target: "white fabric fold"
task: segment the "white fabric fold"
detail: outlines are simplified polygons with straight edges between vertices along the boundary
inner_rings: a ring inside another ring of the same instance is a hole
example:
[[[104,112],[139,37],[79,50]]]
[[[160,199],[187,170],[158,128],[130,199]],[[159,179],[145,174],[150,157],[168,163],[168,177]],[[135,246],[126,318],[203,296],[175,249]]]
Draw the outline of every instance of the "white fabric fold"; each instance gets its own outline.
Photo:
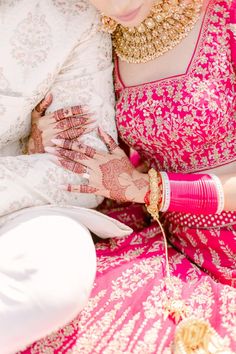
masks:
[[[14,219],[19,216],[22,216],[22,221],[24,221],[24,215],[28,220],[29,216],[33,217],[41,214],[41,213],[45,214],[46,213],[50,215],[60,213],[64,215],[72,218],[90,230],[91,232],[104,239],[111,238],[121,238],[129,235],[133,232],[132,228],[117,220],[110,217],[95,210],[81,207],[69,206],[65,206],[48,205],[44,206],[40,206],[22,209],[9,215],[9,219],[5,223],[5,224],[0,230],[0,234],[6,232],[6,228],[11,228],[15,226]],[[17,225],[19,222],[19,218],[17,218]]]

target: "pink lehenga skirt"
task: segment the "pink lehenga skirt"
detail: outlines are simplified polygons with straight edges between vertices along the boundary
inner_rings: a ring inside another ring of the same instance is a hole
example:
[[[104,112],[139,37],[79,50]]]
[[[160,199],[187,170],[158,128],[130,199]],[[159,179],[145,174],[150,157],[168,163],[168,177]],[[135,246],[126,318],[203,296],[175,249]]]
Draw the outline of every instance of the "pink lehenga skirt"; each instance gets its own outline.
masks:
[[[124,354],[174,353],[173,342],[176,331],[176,321],[170,316],[166,316],[164,309],[166,301],[166,273],[165,252],[163,238],[157,223],[151,222],[143,207],[137,205],[129,205],[125,207],[119,207],[109,212],[109,215],[131,226],[134,231],[131,235],[122,239],[112,239],[96,243],[98,261],[96,282],[88,305],[76,319],[60,330],[35,343],[23,353],[28,354],[66,354],[96,354]],[[174,281],[175,294],[185,301],[188,307],[188,316],[206,320],[219,335],[215,333],[224,349],[221,353],[236,353],[236,291],[232,280],[235,276],[236,248],[236,226],[231,224],[224,227],[198,228],[189,222],[185,223],[186,219],[180,219],[180,215],[170,214],[162,220],[168,232],[170,243],[168,247],[170,268]]]

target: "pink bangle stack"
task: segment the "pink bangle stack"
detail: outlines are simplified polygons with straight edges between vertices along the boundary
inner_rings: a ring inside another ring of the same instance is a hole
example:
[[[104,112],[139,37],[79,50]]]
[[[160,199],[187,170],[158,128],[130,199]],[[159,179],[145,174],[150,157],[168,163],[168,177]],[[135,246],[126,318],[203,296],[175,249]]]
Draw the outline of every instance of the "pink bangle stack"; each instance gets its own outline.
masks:
[[[208,174],[190,174],[170,173],[160,172],[163,185],[163,200],[160,211],[178,212],[196,214],[217,214],[222,212],[224,207],[224,194],[221,182],[217,176]]]

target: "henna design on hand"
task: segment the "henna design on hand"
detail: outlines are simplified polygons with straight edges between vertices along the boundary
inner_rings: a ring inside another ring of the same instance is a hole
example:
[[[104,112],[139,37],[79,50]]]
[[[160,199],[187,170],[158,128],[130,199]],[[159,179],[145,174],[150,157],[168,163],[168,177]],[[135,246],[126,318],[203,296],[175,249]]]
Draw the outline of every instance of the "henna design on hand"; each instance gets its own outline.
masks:
[[[57,138],[62,139],[67,139],[72,140],[77,138],[85,133],[86,129],[87,128],[72,128],[58,134],[57,137]]]
[[[67,169],[77,174],[82,174],[86,173],[87,169],[86,167],[79,163],[76,163],[72,161],[63,159],[59,159],[59,161],[60,165],[66,169]]]
[[[53,116],[54,116],[55,121],[59,121],[72,116],[80,115],[84,115],[86,112],[86,107],[78,106],[72,106],[74,107],[63,108],[65,109],[60,109],[54,112]]]
[[[56,146],[60,147],[65,150],[71,150],[76,152],[81,153],[85,155],[90,158],[94,158],[96,156],[97,152],[94,148],[84,144],[77,142],[79,141],[64,139],[54,139],[53,142],[55,141]]]
[[[141,189],[148,187],[146,186],[150,186],[149,185],[148,181],[143,178],[139,178],[141,179],[134,180],[134,184],[137,188],[139,190],[143,190]]]
[[[55,125],[55,129],[62,130],[66,130],[74,127],[78,127],[85,124],[89,122],[90,116],[88,115],[81,117],[71,117],[58,121],[57,122]]]
[[[32,142],[33,140],[34,148],[31,148],[30,154],[40,153],[44,153],[45,152],[43,143],[42,132],[38,127],[36,123],[34,123],[33,125],[32,123],[31,138]]]
[[[60,146],[64,149],[68,150],[72,150],[74,143],[74,141],[72,140],[65,139],[61,139],[61,141],[59,145]]]
[[[88,156],[87,156],[81,152],[79,152],[71,150],[66,150],[61,148],[57,148],[56,150],[59,155],[63,157],[65,157],[71,160],[76,163],[78,163],[82,160],[88,160]]]
[[[81,115],[85,114],[88,110],[88,107],[84,105],[85,106],[79,105],[75,106],[73,106],[71,107],[71,111],[73,116],[77,115]]]
[[[99,191],[98,189],[87,185],[80,185],[80,192],[83,193],[94,194]]]
[[[116,149],[117,149],[118,146],[114,139],[110,136],[109,137],[107,145],[108,149],[111,153]]]
[[[123,202],[127,202],[130,201],[126,196],[126,191],[128,187],[129,186],[125,187],[120,184],[119,179],[120,175],[125,173],[129,175],[130,176],[132,176],[133,168],[131,164],[129,162],[126,157],[121,158],[123,159],[114,159],[104,164],[100,165],[100,169],[102,173],[102,183],[105,189],[109,191],[110,191],[110,198],[119,201]]]
[[[75,140],[65,139],[52,139],[52,142],[59,148],[61,148],[67,150],[71,150],[78,151],[78,150],[82,145],[82,144]]]
[[[42,107],[42,103],[39,103],[34,109],[36,112],[40,114],[40,116],[44,116],[45,113],[47,108],[46,107]]]
[[[90,194],[96,194],[99,190],[99,189],[86,185],[73,185],[69,184],[67,187],[67,191],[70,192],[76,192]]]
[[[109,152],[112,153],[116,148],[117,150],[118,146],[114,139],[108,134],[104,132],[101,128],[98,128],[98,132],[100,136],[105,144]]]
[[[93,148],[89,146],[86,146],[85,148],[85,152],[84,154],[90,158],[94,158],[96,154],[96,150]]]
[[[37,112],[40,116],[44,116],[45,113],[47,109],[50,105],[52,103],[53,97],[51,93],[50,93],[46,95],[36,106],[32,112],[32,113]]]

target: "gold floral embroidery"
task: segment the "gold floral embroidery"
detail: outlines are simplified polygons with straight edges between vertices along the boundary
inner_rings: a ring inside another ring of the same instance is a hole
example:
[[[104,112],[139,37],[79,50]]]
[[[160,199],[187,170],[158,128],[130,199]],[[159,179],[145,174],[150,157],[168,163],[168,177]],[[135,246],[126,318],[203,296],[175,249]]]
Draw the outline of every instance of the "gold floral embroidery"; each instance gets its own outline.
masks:
[[[232,337],[232,338],[236,338],[236,325],[235,327],[236,319],[236,300],[235,289],[232,288],[228,286],[225,286],[221,293],[219,298],[221,302],[221,306],[220,307],[219,312],[222,317],[221,321],[223,326]]]
[[[230,24],[230,26],[229,26],[231,31],[232,31],[233,34],[236,39],[236,24]]]
[[[31,354],[53,353],[56,349],[59,353],[76,354],[82,354],[102,353],[106,354],[121,353],[151,354],[156,353],[170,353],[169,346],[173,339],[175,328],[168,319],[164,322],[162,306],[166,299],[165,284],[162,273],[161,260],[155,261],[155,256],[144,260],[138,259],[139,267],[127,259],[127,270],[120,269],[120,275],[117,282],[105,283],[100,280],[101,290],[96,293],[97,284],[95,284],[94,292],[87,306],[78,317],[62,330],[38,342],[31,347]],[[222,325],[225,329],[225,341],[229,344],[235,336],[235,304],[236,298],[235,289],[225,286],[218,285],[208,278],[200,282],[186,283],[175,277],[175,292],[177,296],[187,292],[188,303],[190,314],[199,318],[203,317],[210,321],[219,310],[223,320]],[[135,313],[131,304],[137,295],[137,290],[143,301],[138,301]],[[139,290],[144,286],[149,286],[150,291],[146,293]],[[177,258],[171,257],[171,267]],[[118,286],[121,290],[119,297],[117,292]],[[216,305],[216,301],[219,301],[220,311]],[[67,346],[74,348],[67,351]],[[221,329],[221,322],[217,325]],[[109,251],[109,242],[106,247]],[[189,271],[193,270],[191,264]],[[152,274],[148,275],[151,269]],[[145,280],[146,275],[149,279]]]

